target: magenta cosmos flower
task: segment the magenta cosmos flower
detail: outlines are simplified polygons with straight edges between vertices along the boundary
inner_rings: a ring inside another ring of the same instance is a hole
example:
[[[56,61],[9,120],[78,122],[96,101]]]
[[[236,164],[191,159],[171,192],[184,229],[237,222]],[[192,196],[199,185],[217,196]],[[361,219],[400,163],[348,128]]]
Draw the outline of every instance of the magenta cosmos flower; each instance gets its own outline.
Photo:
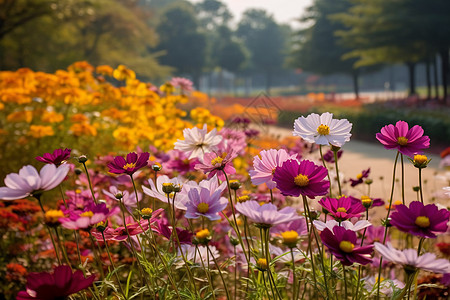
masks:
[[[57,266],[52,274],[46,272],[38,273],[30,273],[27,278],[26,291],[20,291],[17,296],[16,300],[51,300],[64,299],[73,294],[90,287],[95,279],[94,275],[85,278],[82,271],[78,270],[73,273],[70,267],[62,265],[63,266]]]
[[[354,179],[350,178],[351,186],[354,187],[358,185],[363,183],[363,180],[369,176],[370,172],[370,168],[366,169],[368,170],[364,170],[356,176],[356,179]]]
[[[343,196],[337,199],[328,197],[320,199],[319,203],[334,219],[338,221],[342,221],[347,220],[354,217],[359,218],[363,212],[367,209],[361,204],[361,201],[351,199],[353,198]]]
[[[373,251],[373,245],[361,247],[356,248],[355,245],[357,245],[357,236],[355,231],[346,229],[344,227],[334,226],[332,232],[329,228],[325,228],[320,234],[321,239],[324,245],[326,245],[331,253],[339,260],[341,261],[343,265],[349,266],[355,263],[365,265],[372,262],[371,255]]]
[[[416,125],[409,129],[408,123],[404,121],[398,121],[395,126],[391,124],[383,127],[380,132],[376,134],[376,138],[383,144],[386,149],[396,149],[403,154],[411,157],[415,154],[422,153],[422,149],[428,148],[430,145],[430,140],[428,136],[423,136],[424,131],[420,125]]]
[[[201,162],[195,165],[195,169],[202,171],[206,174],[208,172],[208,179],[212,178],[216,173],[220,180],[224,181],[226,176],[222,173],[224,172],[228,175],[236,174],[236,171],[232,164],[232,161],[237,155],[233,150],[229,153],[225,152],[221,153],[209,152],[211,153],[205,153]]]
[[[57,166],[61,165],[62,163],[70,158],[71,150],[72,149],[65,148],[64,150],[62,149],[56,149],[51,153],[45,153],[41,156],[37,156],[35,159],[41,162],[43,162],[49,164],[53,164]]]
[[[396,205],[396,211],[391,216],[391,224],[401,231],[425,238],[436,238],[436,233],[443,233],[447,231],[447,225],[450,216],[450,212],[446,209],[440,209],[434,204],[423,205],[419,200],[410,203],[409,209],[406,205]]]
[[[69,212],[69,217],[61,218],[59,220],[62,226],[68,229],[89,229],[93,226],[98,223],[106,220],[110,216],[118,213],[120,209],[117,207],[115,207],[111,210],[107,208],[105,203],[96,204],[91,203],[82,211],[77,211],[71,212],[68,210],[63,212]]]
[[[186,212],[185,217],[189,219],[196,219],[203,216],[211,220],[211,221],[218,220],[221,218],[218,213],[225,209],[228,203],[227,199],[221,196],[223,190],[217,190],[211,194],[211,192],[209,189],[202,187],[190,189],[188,193],[188,201],[186,204],[187,209]]]
[[[411,269],[415,270],[416,268],[431,272],[444,274],[446,273],[450,273],[450,262],[445,259],[437,259],[435,254],[431,253],[426,253],[420,256],[417,253],[417,249],[406,249],[402,251],[396,249],[390,244],[392,243],[387,242],[386,245],[379,243],[374,244],[375,248],[381,255],[384,259],[393,263],[402,265],[405,269]]]
[[[0,199],[5,200],[15,200],[24,198],[32,195],[36,196],[40,194],[44,191],[47,191],[52,189],[59,185],[65,178],[70,169],[69,165],[65,164],[58,167],[52,164],[47,164],[38,172],[33,166],[29,165],[22,167],[19,171],[19,173],[9,173],[4,180],[6,187],[0,187]]]
[[[133,174],[138,170],[143,167],[147,166],[150,153],[145,152],[138,154],[134,152],[127,153],[126,160],[121,156],[116,156],[113,161],[108,164],[109,172],[115,174],[127,174],[131,176]]]
[[[314,199],[315,196],[319,196],[327,194],[330,186],[330,182],[324,179],[327,175],[327,169],[321,166],[317,166],[312,162],[308,160],[304,160],[299,163],[297,160],[286,160],[281,167],[276,168],[274,173],[273,180],[277,185],[277,187],[284,196],[297,196],[302,195]]]
[[[283,163],[289,159],[295,160],[297,154],[290,155],[283,149],[278,150],[274,149],[267,150],[263,150],[259,153],[261,157],[255,156],[253,160],[253,166],[254,170],[250,170],[249,172],[251,180],[254,185],[259,185],[265,183],[269,189],[273,189],[276,187],[276,183],[272,180],[274,172],[277,167],[281,167]]]
[[[245,202],[236,204],[235,209],[241,214],[247,217],[252,221],[259,225],[266,226],[272,226],[296,220],[304,218],[299,216],[294,208],[290,207],[286,207],[280,210],[274,205],[270,203],[261,205],[256,201],[250,200]]]

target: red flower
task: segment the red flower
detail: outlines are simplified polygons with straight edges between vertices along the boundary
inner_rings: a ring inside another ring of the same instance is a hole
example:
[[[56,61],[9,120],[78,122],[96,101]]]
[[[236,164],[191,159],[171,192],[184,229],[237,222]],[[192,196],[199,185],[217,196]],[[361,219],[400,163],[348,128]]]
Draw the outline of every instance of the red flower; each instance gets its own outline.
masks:
[[[71,150],[72,149],[65,148],[64,150],[62,149],[56,149],[51,153],[45,153],[41,156],[37,156],[35,159],[42,162],[49,164],[53,164],[57,166],[61,165],[62,162],[67,160],[70,158]]]
[[[64,299],[69,296],[91,286],[96,276],[92,276],[85,278],[81,270],[77,270],[74,274],[69,266],[59,266],[54,269],[54,273],[52,274],[46,272],[38,273],[30,273],[27,279],[26,291],[20,291],[16,299],[19,300],[51,300]]]

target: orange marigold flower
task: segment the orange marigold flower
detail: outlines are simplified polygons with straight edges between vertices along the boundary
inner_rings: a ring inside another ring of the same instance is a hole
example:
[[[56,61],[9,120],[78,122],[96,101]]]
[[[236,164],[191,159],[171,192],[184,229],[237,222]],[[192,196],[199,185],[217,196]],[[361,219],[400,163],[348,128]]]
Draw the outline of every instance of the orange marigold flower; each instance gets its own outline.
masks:
[[[54,134],[53,128],[50,126],[35,125],[31,125],[29,131],[29,135],[30,135],[34,138],[40,138],[48,136],[53,136]]]
[[[25,122],[30,123],[32,120],[33,116],[33,112],[31,111],[19,111],[11,113],[7,117],[7,121],[12,122]]]
[[[73,114],[75,115],[71,116],[70,121],[74,123],[81,122],[79,123],[83,122],[87,122],[88,120],[88,118],[83,114],[79,113],[77,114]]]
[[[114,70],[113,69],[113,68],[107,65],[101,65],[96,68],[96,73],[109,76],[112,76]]]
[[[136,76],[135,72],[123,65],[119,65],[113,72],[113,77],[117,80],[121,81],[129,79],[135,79],[136,77]]]
[[[41,121],[51,123],[58,123],[63,121],[64,119],[64,118],[63,114],[51,111],[44,111],[41,118]]]
[[[70,71],[78,73],[83,71],[92,72],[94,71],[94,67],[86,61],[78,61],[69,66],[68,69]]]
[[[87,123],[76,123],[72,125],[69,130],[71,131],[73,135],[78,136],[84,136],[82,135],[91,136],[96,136],[97,134],[97,129],[93,126]]]
[[[6,275],[6,279],[10,281],[17,281],[25,278],[27,274],[27,272],[26,268],[19,264],[15,263],[10,263],[6,265],[7,274]]]

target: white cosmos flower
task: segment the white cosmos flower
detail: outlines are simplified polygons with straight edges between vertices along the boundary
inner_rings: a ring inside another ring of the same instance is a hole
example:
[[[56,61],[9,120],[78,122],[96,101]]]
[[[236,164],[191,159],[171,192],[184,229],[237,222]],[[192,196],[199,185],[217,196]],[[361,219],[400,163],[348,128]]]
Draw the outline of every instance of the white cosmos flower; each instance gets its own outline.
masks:
[[[344,229],[355,231],[355,232],[366,228],[372,226],[372,225],[369,221],[365,220],[361,220],[357,221],[354,225],[352,222],[348,221],[347,220],[340,223],[335,220],[328,220],[326,223],[318,220],[314,220],[313,223],[317,230],[322,231],[326,228],[328,228],[331,232],[335,226],[340,226],[346,228]]]
[[[321,115],[313,113],[304,118],[303,116],[295,120],[293,135],[298,136],[311,143],[315,143],[319,145],[332,145],[340,147],[346,142],[350,140],[352,125],[348,120],[344,119],[339,120],[337,119],[333,119],[333,114],[326,112]]]
[[[47,164],[40,170],[39,174],[36,168],[30,165],[23,166],[19,171],[19,173],[9,173],[4,180],[6,187],[0,187],[0,199],[7,200],[12,200],[21,199],[30,196],[34,193],[51,190],[60,184],[65,178],[70,168],[69,164],[64,164],[58,167],[52,164]]]
[[[189,155],[189,159],[196,158],[202,159],[204,153],[215,151],[217,146],[222,140],[222,136],[217,134],[217,129],[215,128],[208,133],[206,124],[205,123],[202,130],[197,127],[193,127],[192,129],[186,128],[183,131],[183,133],[185,140],[177,140],[174,145],[175,145],[174,149],[180,150]]]
[[[177,185],[183,187],[183,180],[180,176],[172,178],[170,178],[166,175],[162,175],[157,177],[156,186],[152,179],[148,180],[150,187],[142,186],[143,192],[151,197],[155,198],[163,202],[168,203],[167,194],[163,190],[163,184],[172,184],[175,186]],[[184,197],[183,188],[182,188],[181,192],[176,194],[175,199],[175,204],[174,202],[176,208],[182,210],[186,210],[186,202],[188,201],[187,197],[188,196]],[[173,191],[169,196],[172,204],[174,194]]]

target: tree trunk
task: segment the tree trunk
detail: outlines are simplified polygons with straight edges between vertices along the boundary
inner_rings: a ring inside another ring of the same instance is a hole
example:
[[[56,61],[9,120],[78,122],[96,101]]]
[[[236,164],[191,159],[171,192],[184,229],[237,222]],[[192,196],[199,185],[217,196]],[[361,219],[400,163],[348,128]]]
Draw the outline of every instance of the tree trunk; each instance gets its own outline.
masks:
[[[355,97],[358,101],[360,99],[359,94],[359,74],[358,70],[354,70],[352,74],[353,86]]]
[[[417,95],[416,94],[416,86],[415,75],[415,71],[416,63],[409,62],[407,64],[409,75],[409,96]]]
[[[438,63],[437,62],[438,56],[436,55],[434,55],[434,59],[432,61],[433,67],[433,71],[435,94],[435,99],[439,99],[439,84],[438,71],[437,67]]]
[[[440,50],[439,54],[441,57],[442,80],[443,90],[443,99],[442,103],[445,104],[447,100],[447,96],[448,90],[447,92],[448,82],[449,62],[449,53],[448,48],[447,48]]]
[[[427,94],[427,98],[425,99],[430,100],[431,98],[431,76],[430,67],[431,63],[430,62],[430,58],[427,58],[426,61],[426,70],[425,68],[426,76]]]

